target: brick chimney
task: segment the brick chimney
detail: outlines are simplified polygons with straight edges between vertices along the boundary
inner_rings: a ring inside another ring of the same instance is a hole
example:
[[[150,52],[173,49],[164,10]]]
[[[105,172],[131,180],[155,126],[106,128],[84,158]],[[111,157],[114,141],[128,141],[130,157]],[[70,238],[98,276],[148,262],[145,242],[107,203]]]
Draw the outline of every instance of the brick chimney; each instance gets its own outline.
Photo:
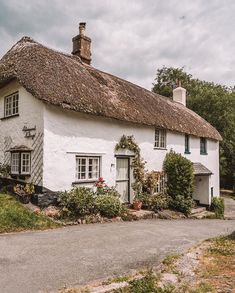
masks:
[[[91,64],[91,40],[89,37],[85,36],[86,24],[85,22],[81,22],[80,24],[79,22],[79,35],[76,36],[72,39],[73,43],[73,49],[72,54],[75,55],[79,56],[84,63]]]
[[[185,90],[182,86],[181,88],[181,81],[178,82],[178,87],[173,90],[173,100],[182,104],[185,106],[186,106],[186,88]]]

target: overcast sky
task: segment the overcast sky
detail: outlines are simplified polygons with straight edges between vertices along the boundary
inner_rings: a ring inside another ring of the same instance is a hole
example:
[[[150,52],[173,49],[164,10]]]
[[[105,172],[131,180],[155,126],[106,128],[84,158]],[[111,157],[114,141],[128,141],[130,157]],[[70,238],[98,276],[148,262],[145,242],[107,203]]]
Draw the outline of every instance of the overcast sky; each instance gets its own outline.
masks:
[[[71,38],[78,33],[78,22],[87,22],[87,35],[92,38],[92,64],[97,68],[116,75],[150,89],[155,76],[156,70],[164,65],[178,67],[184,66],[186,71],[201,79],[234,86],[235,70],[235,0],[229,0],[163,0],[54,0],[0,0],[0,58],[16,42],[23,36],[26,35],[52,48],[70,53],[72,48]]]

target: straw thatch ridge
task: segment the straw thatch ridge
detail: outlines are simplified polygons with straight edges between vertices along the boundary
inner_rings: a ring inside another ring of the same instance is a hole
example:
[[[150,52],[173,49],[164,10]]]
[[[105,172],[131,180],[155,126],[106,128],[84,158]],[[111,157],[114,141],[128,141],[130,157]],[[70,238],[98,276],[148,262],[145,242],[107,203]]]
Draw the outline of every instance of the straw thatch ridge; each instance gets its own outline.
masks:
[[[42,101],[71,110],[140,124],[156,126],[201,137],[205,137],[217,140],[222,139],[217,130],[195,113],[182,105],[169,99],[153,93],[147,90],[115,76],[103,72],[83,63],[79,57],[66,54],[50,49],[36,42],[28,37],[24,37],[12,47],[0,61],[0,86],[12,79],[16,78],[22,86],[34,96]]]

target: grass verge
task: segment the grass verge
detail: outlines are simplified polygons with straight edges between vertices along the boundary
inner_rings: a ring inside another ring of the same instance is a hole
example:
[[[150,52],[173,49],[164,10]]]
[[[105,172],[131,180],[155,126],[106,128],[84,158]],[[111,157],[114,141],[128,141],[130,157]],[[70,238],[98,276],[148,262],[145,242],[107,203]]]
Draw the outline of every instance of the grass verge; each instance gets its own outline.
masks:
[[[52,228],[56,228],[60,225],[56,223],[49,218],[44,215],[38,215],[34,213],[25,207],[19,202],[11,196],[4,194],[0,194],[0,233],[11,232],[21,231],[26,230],[42,230]]]
[[[226,237],[220,237],[209,240],[209,246],[202,259],[199,266],[197,276],[200,281],[196,288],[192,293],[222,292],[234,292],[235,286],[235,272],[234,268],[235,262],[235,231],[232,234]]]

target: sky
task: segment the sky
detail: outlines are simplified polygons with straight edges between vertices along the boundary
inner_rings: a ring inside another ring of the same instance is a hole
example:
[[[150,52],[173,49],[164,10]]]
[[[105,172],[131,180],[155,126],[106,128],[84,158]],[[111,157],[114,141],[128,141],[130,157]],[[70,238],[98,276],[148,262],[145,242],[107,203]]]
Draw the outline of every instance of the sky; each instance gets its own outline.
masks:
[[[78,34],[79,22],[87,22],[86,35],[92,39],[92,65],[97,68],[128,80],[146,88],[151,89],[158,68],[164,66],[182,67],[196,78],[232,86],[235,84],[235,1],[231,0],[163,0],[19,0],[0,0],[0,58],[23,36],[30,36],[35,40],[47,46],[64,52],[71,53],[72,47],[72,37]]]

